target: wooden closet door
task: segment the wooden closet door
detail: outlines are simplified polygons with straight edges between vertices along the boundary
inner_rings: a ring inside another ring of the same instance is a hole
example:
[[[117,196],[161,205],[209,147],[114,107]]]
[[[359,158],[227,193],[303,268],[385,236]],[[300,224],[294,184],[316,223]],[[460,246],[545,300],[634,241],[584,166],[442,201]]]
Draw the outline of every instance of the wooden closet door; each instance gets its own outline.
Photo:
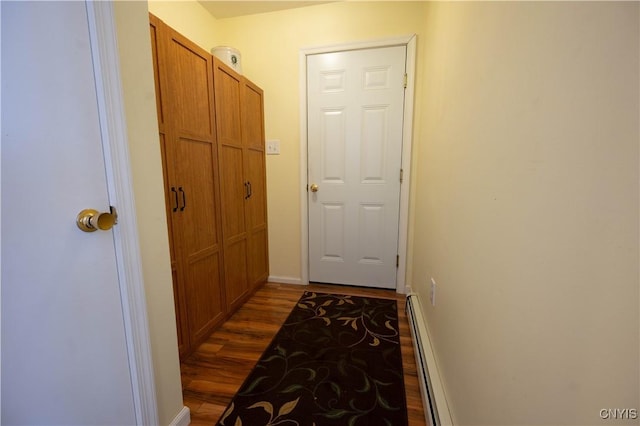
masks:
[[[222,228],[224,247],[225,281],[226,300],[229,307],[232,311],[243,303],[250,291],[248,276],[246,219],[245,212],[245,202],[249,191],[244,170],[244,153],[242,143],[242,133],[240,99],[241,95],[241,77],[223,63],[214,58],[214,75],[217,133],[220,158],[221,202],[223,207]]]
[[[167,26],[169,35],[166,50],[167,60],[165,65],[168,87],[163,93],[168,102],[167,115],[171,123],[167,148],[167,158],[174,163],[167,168],[174,171],[170,186],[173,205],[171,213],[175,227],[174,234],[179,249],[180,279],[184,290],[190,345],[194,347],[206,338],[217,324],[222,322],[226,313],[223,288],[223,263],[219,208],[220,204],[216,168],[218,163],[215,135],[212,58],[209,54]]]
[[[150,14],[150,29],[156,98],[157,113],[159,128],[159,139],[161,150],[166,211],[170,252],[174,300],[177,330],[178,347],[180,355],[186,353],[189,348],[189,336],[186,312],[184,287],[181,283],[181,279],[178,273],[176,242],[174,236],[174,227],[173,206],[175,202],[170,186],[174,173],[170,168],[173,162],[169,161],[167,142],[167,125],[165,121],[165,117],[163,89],[167,87],[166,72],[160,73],[160,68],[164,69],[166,60],[165,45],[167,34],[166,26],[156,17]],[[161,84],[160,78],[164,79]]]
[[[242,112],[243,144],[246,160],[245,164],[246,178],[250,185],[250,195],[246,201],[247,228],[248,238],[248,268],[250,285],[255,288],[266,281],[268,277],[268,249],[265,153],[264,121],[263,110],[263,90],[244,77],[242,88]]]

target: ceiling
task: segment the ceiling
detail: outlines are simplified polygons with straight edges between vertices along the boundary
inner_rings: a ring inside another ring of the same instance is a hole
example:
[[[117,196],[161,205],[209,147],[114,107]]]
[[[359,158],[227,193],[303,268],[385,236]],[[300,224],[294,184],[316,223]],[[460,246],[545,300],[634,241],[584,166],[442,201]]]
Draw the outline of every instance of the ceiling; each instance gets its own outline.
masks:
[[[198,0],[208,12],[217,19],[221,19],[254,14],[270,12],[303,7],[325,3],[329,3],[332,1],[246,1],[242,0],[230,1],[204,0]]]

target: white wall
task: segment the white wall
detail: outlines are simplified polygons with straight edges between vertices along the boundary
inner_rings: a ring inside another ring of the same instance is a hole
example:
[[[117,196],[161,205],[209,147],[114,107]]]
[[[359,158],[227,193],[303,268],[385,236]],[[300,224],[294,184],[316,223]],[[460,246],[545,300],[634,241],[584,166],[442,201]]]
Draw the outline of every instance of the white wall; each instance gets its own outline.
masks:
[[[429,299],[429,278],[437,281],[436,306],[427,305],[426,315],[455,424],[620,424],[599,419],[601,408],[639,408],[639,207],[639,3],[454,2],[430,4],[425,17],[427,33],[420,48],[424,62],[421,131],[415,162],[419,164],[414,194],[415,216],[412,283],[426,303]]]

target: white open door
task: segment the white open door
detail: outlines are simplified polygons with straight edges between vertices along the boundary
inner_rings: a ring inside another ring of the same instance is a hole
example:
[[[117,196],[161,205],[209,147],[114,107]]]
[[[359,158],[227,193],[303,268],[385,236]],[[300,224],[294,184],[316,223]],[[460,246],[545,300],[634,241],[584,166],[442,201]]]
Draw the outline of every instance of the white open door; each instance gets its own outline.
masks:
[[[90,36],[92,17],[86,2],[2,2],[2,162],[1,166],[2,244],[2,307],[1,311],[2,339],[2,424],[127,425],[157,421],[153,398],[149,412],[140,401],[140,378],[147,367],[136,360],[149,346],[132,349],[131,318],[138,314],[141,328],[145,329],[145,310],[135,312],[123,286],[122,271],[138,255],[134,228],[130,255],[121,256],[122,238],[114,238],[114,229],[83,233],[75,223],[78,212],[90,208],[108,213],[112,203],[103,147],[105,116],[98,111],[105,93],[97,90],[101,80],[94,74],[95,37]],[[133,211],[124,208],[121,227],[134,220]],[[151,379],[147,397],[154,391]]]
[[[406,45],[307,55],[308,196],[309,252],[309,281],[396,289],[403,128],[404,84],[406,56]]]

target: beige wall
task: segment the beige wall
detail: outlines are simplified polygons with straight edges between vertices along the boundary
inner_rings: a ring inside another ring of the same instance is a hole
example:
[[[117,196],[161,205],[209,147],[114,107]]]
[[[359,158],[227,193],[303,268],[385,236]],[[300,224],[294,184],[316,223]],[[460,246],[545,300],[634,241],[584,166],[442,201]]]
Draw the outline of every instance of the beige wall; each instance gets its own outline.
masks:
[[[168,1],[148,0],[148,11],[152,13],[174,29],[204,49],[210,52],[210,48],[219,44],[215,41],[219,38],[219,33],[217,30],[217,21],[199,2],[190,0],[178,0]]]
[[[446,391],[456,424],[620,424],[599,419],[601,408],[640,408],[639,381],[638,169],[639,151],[639,3],[478,3],[441,3],[430,5],[425,22],[427,32],[422,49],[425,65],[422,115],[419,120],[423,134],[416,162],[420,165],[416,182],[413,285],[420,290]],[[435,309],[428,305],[428,280],[432,276],[438,283]]]
[[[178,355],[166,217],[164,203],[163,180],[156,113],[155,92],[151,55],[147,5],[143,2],[115,2],[114,5],[126,117],[138,227],[147,305],[159,419],[161,425],[169,424],[183,407]]]

